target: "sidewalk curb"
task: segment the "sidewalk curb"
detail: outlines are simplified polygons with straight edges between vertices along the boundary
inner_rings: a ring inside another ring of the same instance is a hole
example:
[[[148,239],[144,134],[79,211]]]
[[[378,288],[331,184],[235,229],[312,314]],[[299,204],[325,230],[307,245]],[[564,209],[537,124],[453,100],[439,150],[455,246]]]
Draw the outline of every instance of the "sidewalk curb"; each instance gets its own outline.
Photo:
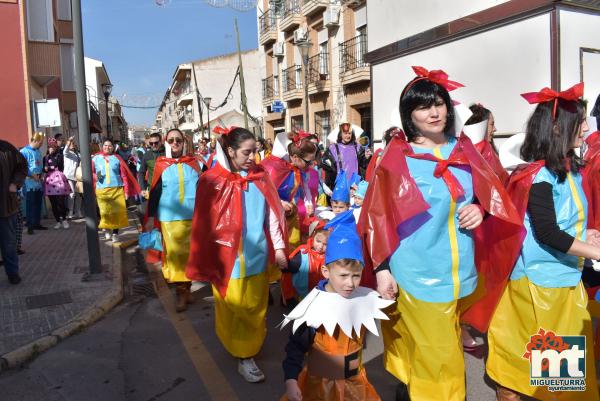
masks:
[[[11,369],[18,367],[33,359],[43,352],[58,344],[61,341],[79,332],[92,324],[101,318],[123,300],[123,275],[122,254],[124,250],[132,246],[137,245],[138,239],[133,239],[125,242],[113,244],[113,283],[112,288],[102,297],[62,326],[55,329],[50,333],[3,355],[0,358],[0,374]]]

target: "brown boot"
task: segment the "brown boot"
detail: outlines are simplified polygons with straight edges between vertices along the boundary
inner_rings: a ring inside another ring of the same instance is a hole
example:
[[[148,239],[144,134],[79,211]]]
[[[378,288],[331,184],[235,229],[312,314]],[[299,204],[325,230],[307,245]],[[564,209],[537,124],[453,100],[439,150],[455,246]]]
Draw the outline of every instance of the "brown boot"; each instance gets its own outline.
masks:
[[[191,282],[184,283],[188,286],[186,286],[187,290],[186,295],[186,300],[187,304],[193,304],[195,301],[194,295],[191,291]]]
[[[505,387],[503,387],[499,385],[497,385],[496,394],[497,392],[497,400],[500,401],[521,401],[521,397],[520,397],[519,393]]]
[[[187,287],[185,282],[177,282],[176,285],[176,303],[175,310],[179,313],[185,311],[187,308],[187,295],[189,292],[189,287]]]

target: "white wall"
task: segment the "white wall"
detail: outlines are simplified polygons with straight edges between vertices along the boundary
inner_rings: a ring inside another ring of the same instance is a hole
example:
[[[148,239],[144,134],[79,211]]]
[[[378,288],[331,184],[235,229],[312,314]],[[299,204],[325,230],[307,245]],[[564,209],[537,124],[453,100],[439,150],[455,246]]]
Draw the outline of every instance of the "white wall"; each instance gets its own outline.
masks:
[[[398,111],[399,97],[403,87],[415,76],[410,66],[419,65],[429,69],[441,69],[447,72],[451,79],[463,83],[466,87],[454,91],[450,94],[457,100],[468,105],[477,101],[493,111],[499,133],[512,133],[521,131],[527,118],[533,109],[519,95],[520,93],[537,90],[550,85],[550,53],[549,14],[545,14],[489,31],[373,66],[372,74],[374,133],[375,138],[380,138],[385,130],[392,125],[398,125],[400,120]],[[369,30],[375,25],[382,25],[369,19]]]
[[[580,70],[581,66],[580,55],[580,47],[596,49],[600,52],[600,16],[596,14],[561,10],[560,14],[561,71],[561,90],[565,90],[581,80]],[[600,91],[600,53],[584,53],[583,64],[583,80],[585,84],[585,98],[589,101],[588,109],[591,109]]]
[[[508,1],[508,0],[411,0],[368,0],[367,23],[369,28],[368,47],[370,51],[440,25],[469,15]]]

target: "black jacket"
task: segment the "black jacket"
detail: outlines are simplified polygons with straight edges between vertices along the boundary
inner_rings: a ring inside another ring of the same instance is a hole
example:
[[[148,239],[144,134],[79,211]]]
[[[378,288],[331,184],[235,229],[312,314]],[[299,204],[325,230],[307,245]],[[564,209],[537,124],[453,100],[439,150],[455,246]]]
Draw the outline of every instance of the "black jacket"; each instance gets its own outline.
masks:
[[[10,184],[14,184],[19,188],[22,186],[27,175],[28,171],[27,161],[23,156],[13,145],[6,141],[0,140],[0,218],[8,217],[17,213],[18,209],[18,203],[17,194],[9,191]]]

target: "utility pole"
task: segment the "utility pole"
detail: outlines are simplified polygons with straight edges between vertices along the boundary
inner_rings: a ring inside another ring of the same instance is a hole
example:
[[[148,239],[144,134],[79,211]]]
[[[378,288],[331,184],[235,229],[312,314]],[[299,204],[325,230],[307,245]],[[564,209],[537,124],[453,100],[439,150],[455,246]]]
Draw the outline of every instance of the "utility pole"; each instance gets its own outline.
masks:
[[[249,130],[248,118],[247,101],[245,89],[245,84],[243,70],[242,58],[240,46],[240,40],[238,26],[237,22],[237,18],[235,18],[235,25],[237,46],[239,62],[240,85],[241,89],[241,101],[244,114],[244,120],[245,128]]]
[[[81,0],[73,0],[72,2],[75,73],[75,80],[77,107],[79,141],[83,182],[83,201],[86,224],[86,232],[89,266],[90,270],[88,275],[84,276],[83,280],[89,280],[91,275],[96,275],[102,273],[102,268],[96,217],[96,201],[92,178],[92,169],[89,143],[90,139],[88,109],[88,103],[86,95],[83,40],[81,6]]]
[[[200,94],[197,82],[194,64],[192,61],[191,66],[192,74],[194,82],[195,91],[197,103],[198,104],[199,114],[200,121],[201,133],[202,138],[204,138],[203,114],[202,110],[202,106],[203,102],[200,97]],[[209,133],[209,140],[210,138],[210,131]]]

